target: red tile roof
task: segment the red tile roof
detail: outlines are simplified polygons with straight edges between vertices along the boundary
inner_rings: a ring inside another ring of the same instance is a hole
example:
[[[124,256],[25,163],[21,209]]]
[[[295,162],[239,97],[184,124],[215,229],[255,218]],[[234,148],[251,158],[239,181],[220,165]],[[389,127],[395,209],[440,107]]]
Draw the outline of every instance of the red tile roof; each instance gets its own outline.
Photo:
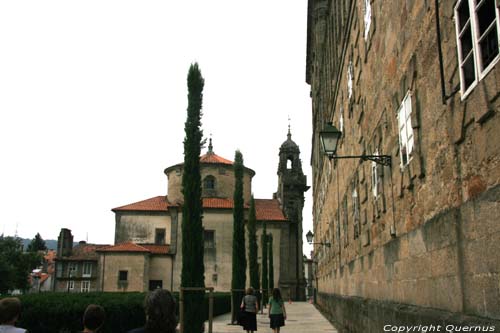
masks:
[[[234,206],[234,202],[232,199],[218,198],[204,198],[202,199],[203,203],[203,208],[213,208],[228,209],[232,209]],[[248,208],[249,206],[245,204],[243,208]]]
[[[72,252],[70,256],[66,256],[56,257],[55,260],[82,261],[87,261],[91,260],[94,261],[98,259],[98,255],[96,252],[98,250],[109,246],[110,245],[88,244],[79,244],[72,248]]]
[[[141,253],[162,254],[168,254],[170,249],[169,250],[169,245],[142,244],[138,244],[130,242],[120,243],[121,244],[114,245],[99,249],[98,252],[128,252]]]
[[[282,211],[279,204],[278,200],[274,199],[255,199],[256,219],[260,221],[285,221],[287,220]]]
[[[153,254],[168,254],[170,250],[169,245],[160,245],[146,244],[142,244],[141,246],[147,249]]]
[[[113,212],[120,211],[167,211],[168,207],[175,206],[169,202],[167,196],[157,196],[152,198],[151,198],[130,204],[112,209]]]
[[[222,164],[233,165],[233,162],[224,158],[219,156],[212,152],[209,152],[204,155],[200,157],[200,163],[205,163]]]

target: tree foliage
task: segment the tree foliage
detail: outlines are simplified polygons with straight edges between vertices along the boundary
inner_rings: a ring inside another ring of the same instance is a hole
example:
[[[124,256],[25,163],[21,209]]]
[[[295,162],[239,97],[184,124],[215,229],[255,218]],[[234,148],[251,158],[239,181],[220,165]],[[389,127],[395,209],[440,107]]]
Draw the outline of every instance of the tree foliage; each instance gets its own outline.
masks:
[[[27,253],[23,252],[23,247],[21,239],[16,237],[4,237],[3,234],[0,238],[0,293],[3,294],[13,290],[18,289],[25,292],[29,287],[28,277],[33,269],[40,265],[41,261],[41,256],[36,253]]]
[[[46,246],[45,242],[39,233],[37,233],[34,238],[30,243],[27,248],[27,251],[30,252],[44,251],[47,250],[47,246]]]
[[[266,224],[267,223],[263,222],[263,229],[261,237],[262,259],[261,286],[263,290],[262,298],[262,302],[265,306],[268,302],[268,291],[269,287],[268,282],[268,257],[267,248],[268,250],[267,241],[267,237]]]
[[[247,227],[249,243],[249,252],[248,256],[249,260],[249,266],[250,286],[257,290],[260,289],[260,284],[258,262],[258,249],[256,233],[256,220],[255,201],[252,195],[251,199],[248,218],[248,223]]]
[[[243,182],[243,172],[244,170],[242,153],[239,150],[235,152],[234,168],[235,186],[233,198],[234,203],[233,212],[233,236],[232,259],[232,281],[231,285],[232,289],[245,289],[246,281],[246,252],[245,241],[244,218]],[[237,309],[244,294],[241,290],[234,293],[234,309]]]
[[[272,234],[267,235],[268,243],[268,255],[269,271],[268,269],[269,278],[268,282],[269,290],[273,291],[272,290],[274,287],[274,272],[273,253],[273,239]]]
[[[184,153],[184,167],[182,179],[182,190],[184,201],[182,208],[182,260],[181,287],[204,287],[204,248],[203,237],[200,163],[199,158],[201,150],[203,133],[201,129],[202,105],[204,81],[197,63],[190,65],[187,79],[188,89],[188,99],[187,118],[185,124]],[[200,333],[203,325],[203,302],[204,292],[185,291],[185,299],[184,326],[187,333]]]

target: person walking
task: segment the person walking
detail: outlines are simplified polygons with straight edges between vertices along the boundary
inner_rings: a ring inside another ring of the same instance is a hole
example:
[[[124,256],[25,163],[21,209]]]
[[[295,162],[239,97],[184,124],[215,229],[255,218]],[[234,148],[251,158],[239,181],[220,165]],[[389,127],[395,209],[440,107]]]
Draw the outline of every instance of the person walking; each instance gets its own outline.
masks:
[[[248,333],[252,333],[257,330],[256,314],[259,310],[259,306],[257,298],[254,294],[253,288],[249,287],[246,291],[246,295],[243,297],[240,308],[245,311],[244,312],[243,329]]]
[[[26,330],[21,328],[15,327],[15,324],[19,318],[21,311],[21,303],[19,299],[15,297],[8,297],[0,300],[0,333],[23,333],[27,332]]]
[[[269,298],[269,303],[268,312],[270,320],[270,327],[274,333],[280,333],[280,327],[285,326],[286,312],[285,306],[282,298],[281,293],[279,288],[274,288],[272,293],[272,297]]]
[[[146,319],[146,323],[144,327],[134,329],[129,331],[128,333],[175,333],[177,325],[176,308],[176,302],[172,295],[168,290],[161,289],[157,289],[147,294],[144,304]]]
[[[103,307],[99,305],[91,304],[86,308],[83,317],[83,323],[84,329],[81,333],[93,333],[98,332],[103,325],[105,320],[105,312]]]

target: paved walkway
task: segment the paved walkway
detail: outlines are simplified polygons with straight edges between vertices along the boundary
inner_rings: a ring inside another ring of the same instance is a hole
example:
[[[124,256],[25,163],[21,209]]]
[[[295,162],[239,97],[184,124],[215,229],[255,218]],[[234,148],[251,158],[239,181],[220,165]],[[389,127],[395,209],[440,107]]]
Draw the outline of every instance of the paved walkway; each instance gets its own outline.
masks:
[[[287,320],[285,322],[285,326],[281,328],[280,333],[326,333],[324,332],[335,333],[339,332],[331,324],[312,304],[305,302],[293,302],[292,304],[286,303]],[[230,313],[214,318],[213,327],[213,333],[219,333],[244,332],[241,326],[233,325],[227,325],[230,321]],[[258,332],[263,332],[272,333],[272,330],[269,326],[269,319],[267,315],[266,308],[263,315],[259,314],[257,316],[257,324]]]

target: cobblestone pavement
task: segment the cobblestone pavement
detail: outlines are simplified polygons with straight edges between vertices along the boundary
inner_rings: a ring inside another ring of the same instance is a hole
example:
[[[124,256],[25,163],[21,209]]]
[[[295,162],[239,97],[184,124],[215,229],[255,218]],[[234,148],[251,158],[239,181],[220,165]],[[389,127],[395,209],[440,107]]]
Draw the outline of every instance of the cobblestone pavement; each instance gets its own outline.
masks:
[[[293,302],[292,304],[286,303],[287,319],[284,327],[281,328],[280,333],[326,333],[324,332],[335,333],[339,332],[335,328],[312,304],[305,302]],[[244,332],[241,326],[233,325],[227,325],[230,321],[230,314],[215,317],[213,324],[213,333],[219,333]],[[269,326],[269,319],[267,315],[267,309],[265,309],[263,314],[257,314],[257,332],[267,332],[272,333],[272,330]]]

